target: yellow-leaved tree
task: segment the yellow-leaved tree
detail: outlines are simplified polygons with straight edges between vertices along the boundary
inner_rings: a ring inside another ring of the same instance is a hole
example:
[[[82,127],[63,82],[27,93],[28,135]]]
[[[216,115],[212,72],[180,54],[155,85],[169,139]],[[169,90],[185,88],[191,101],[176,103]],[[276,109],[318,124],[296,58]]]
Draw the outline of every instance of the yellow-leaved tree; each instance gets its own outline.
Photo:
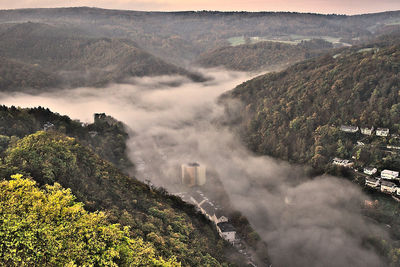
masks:
[[[118,224],[110,224],[103,212],[88,212],[83,208],[83,204],[76,202],[69,189],[65,189],[56,183],[52,186],[48,185],[43,189],[39,188],[34,180],[22,178],[22,175],[14,175],[10,181],[0,181],[0,263],[9,266],[22,266],[26,265],[41,266],[181,266],[174,258],[166,260],[155,256],[155,252],[153,247],[139,238],[131,238],[127,227],[122,227]]]

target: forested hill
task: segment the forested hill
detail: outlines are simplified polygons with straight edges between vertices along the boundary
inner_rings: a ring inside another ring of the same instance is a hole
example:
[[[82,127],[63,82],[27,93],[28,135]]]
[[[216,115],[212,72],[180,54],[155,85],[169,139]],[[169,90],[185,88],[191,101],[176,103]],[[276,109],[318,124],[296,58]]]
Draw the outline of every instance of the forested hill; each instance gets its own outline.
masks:
[[[0,76],[1,90],[16,90],[27,87],[31,88],[63,86],[100,86],[112,82],[123,82],[127,79],[134,76],[183,75],[197,81],[202,80],[200,76],[189,72],[182,68],[165,62],[140,48],[132,41],[127,39],[107,38],[95,38],[90,34],[72,27],[47,25],[49,24],[27,22],[27,23],[7,25],[0,28]],[[23,75],[30,71],[33,72],[29,75]]]
[[[133,40],[139,47],[154,55],[163,59],[168,62],[184,66],[189,62],[194,62],[200,54],[210,52],[218,48],[234,45],[243,44],[246,38],[255,38],[261,40],[296,41],[322,38],[334,43],[346,43],[355,44],[373,38],[377,34],[394,31],[400,29],[400,12],[396,11],[354,16],[310,14],[277,12],[218,12],[214,11],[162,12],[145,12],[121,10],[111,10],[83,7],[75,8],[33,9],[7,10],[0,10],[0,23],[21,23],[30,21],[58,26],[64,26],[72,27],[74,34],[89,34],[98,38],[120,38]]]
[[[269,155],[299,163],[308,163],[320,168],[336,156],[348,158],[353,156],[362,160],[364,164],[376,164],[380,167],[391,167],[399,170],[400,161],[396,153],[388,155],[378,150],[381,146],[399,143],[395,136],[384,138],[363,140],[366,144],[365,148],[356,147],[356,141],[365,138],[359,134],[352,136],[345,134],[338,129],[342,124],[362,127],[389,128],[391,134],[398,134],[400,129],[400,43],[397,38],[378,42],[372,47],[357,47],[343,50],[339,53],[324,56],[299,63],[281,72],[263,75],[242,84],[226,95],[243,101],[245,111],[241,123],[242,135],[249,148],[257,153]]]
[[[63,116],[57,113],[51,112],[49,109],[41,107],[24,109],[14,107],[0,106],[0,153],[2,153],[10,143],[14,143],[19,139],[27,135],[32,134],[40,130],[44,130],[47,124],[48,130],[60,132],[79,140],[79,142],[89,147],[103,158],[111,162],[124,171],[132,167],[132,162],[127,158],[126,143],[128,136],[125,127],[122,123],[106,115],[100,119],[95,119],[93,123],[89,124],[83,123],[79,121],[72,120],[67,116]]]
[[[247,44],[235,46],[227,46],[201,54],[195,63],[203,67],[213,67],[222,66],[228,69],[243,71],[271,71],[285,68],[292,64],[321,54],[325,51],[333,48],[333,44],[321,39],[314,39],[309,41],[303,41],[298,44],[292,44],[280,42],[273,42],[265,41],[252,44]]]
[[[44,109],[19,109],[2,107],[0,115],[1,119],[0,152],[0,179],[8,179],[17,173],[35,180],[41,188],[58,182],[64,188],[69,188],[78,201],[83,203],[86,211],[103,211],[105,216],[86,215],[72,201],[70,196],[58,186],[54,188],[50,187],[41,192],[27,180],[20,180],[0,183],[0,190],[8,190],[17,197],[22,206],[7,208],[14,202],[10,199],[0,198],[0,204],[1,216],[8,223],[0,230],[6,240],[16,240],[21,235],[30,234],[29,229],[40,229],[30,240],[29,247],[23,247],[18,255],[14,255],[15,246],[8,243],[0,248],[2,255],[7,255],[11,265],[22,262],[42,265],[63,264],[67,259],[77,262],[107,262],[119,263],[123,266],[133,266],[128,263],[143,260],[134,266],[170,266],[162,261],[157,265],[157,260],[160,255],[165,260],[172,259],[170,263],[179,262],[184,266],[219,266],[230,261],[243,266],[242,257],[225,241],[221,239],[212,224],[191,205],[184,203],[180,198],[168,195],[164,189],[150,187],[139,181],[124,174],[112,164],[96,155],[93,150],[103,151],[105,147],[112,148],[101,141],[119,137],[108,130],[104,133],[100,128],[111,122],[115,127],[119,127],[117,122],[111,118],[102,116],[92,125],[81,127],[80,123],[71,121],[67,117],[54,114]],[[58,247],[51,248],[47,245],[42,247],[50,250],[42,255],[40,241],[56,242],[64,237],[64,242]],[[88,128],[98,131],[98,143],[85,140]],[[47,118],[54,123],[54,127],[46,131],[35,131]],[[73,250],[79,246],[91,246],[86,257]],[[60,131],[75,136],[89,144],[93,149],[84,146],[74,138],[66,136]],[[74,231],[76,225],[80,234],[86,233],[78,227],[88,229],[87,239],[81,238]],[[110,223],[118,223],[131,229],[122,231],[118,226],[106,226]],[[86,220],[91,216],[99,223],[97,227]],[[49,213],[45,222],[37,218],[45,212]],[[59,227],[60,223],[68,224],[70,231]],[[143,253],[143,258],[132,257],[132,253]],[[32,199],[42,199],[39,208]],[[26,207],[31,213],[19,211],[19,207]],[[23,228],[30,219],[33,228]],[[51,209],[52,201],[61,211]],[[50,208],[45,211],[40,211],[40,206]],[[97,236],[89,236],[92,230],[96,232]],[[48,229],[44,237],[43,229]],[[16,182],[17,188],[12,189]]]

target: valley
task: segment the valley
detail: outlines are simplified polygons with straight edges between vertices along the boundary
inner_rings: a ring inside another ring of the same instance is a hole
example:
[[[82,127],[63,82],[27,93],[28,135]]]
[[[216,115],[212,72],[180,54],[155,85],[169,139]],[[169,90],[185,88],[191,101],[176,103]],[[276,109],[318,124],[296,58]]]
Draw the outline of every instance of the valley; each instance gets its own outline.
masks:
[[[28,188],[26,205],[37,208],[29,192],[35,192],[50,208],[53,193],[74,201],[62,204],[62,210],[76,209],[85,216],[96,218],[105,230],[119,237],[108,245],[117,252],[108,258],[109,262],[95,265],[138,266],[377,266],[400,266],[400,203],[384,192],[388,190],[395,196],[400,189],[386,189],[385,181],[369,178],[368,170],[376,168],[376,175],[384,177],[388,170],[400,171],[399,147],[400,121],[400,38],[399,11],[352,16],[281,12],[219,12],[215,11],[159,12],[127,11],[80,7],[74,8],[0,10],[0,163],[1,185],[4,190],[15,190],[14,185]],[[69,257],[57,259],[59,251],[49,249],[49,256],[32,261],[68,263]],[[74,222],[52,212],[50,228],[61,232],[53,222],[62,219],[75,228]],[[132,243],[146,250],[141,263],[135,262]],[[79,255],[73,264],[84,265],[91,259]],[[11,222],[17,226],[16,214],[21,214],[16,207],[6,216],[14,216]],[[34,249],[41,250],[41,238],[32,240]],[[78,234],[67,240],[84,245]],[[46,227],[44,220],[38,227]]]

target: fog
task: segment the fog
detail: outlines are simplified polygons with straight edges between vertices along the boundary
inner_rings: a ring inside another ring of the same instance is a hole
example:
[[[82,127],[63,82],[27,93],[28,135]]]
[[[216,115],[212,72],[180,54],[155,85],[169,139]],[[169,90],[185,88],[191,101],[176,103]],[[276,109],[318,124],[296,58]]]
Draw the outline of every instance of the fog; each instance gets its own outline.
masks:
[[[274,266],[382,266],[383,262],[375,251],[363,242],[367,237],[378,235],[388,239],[386,230],[368,221],[361,213],[361,205],[367,198],[358,187],[347,181],[333,177],[319,177],[311,179],[304,176],[301,168],[266,157],[255,156],[244,147],[232,131],[218,122],[226,120],[223,107],[217,104],[217,97],[249,78],[247,74],[216,69],[202,72],[215,78],[205,83],[193,83],[182,77],[158,77],[133,79],[133,84],[116,84],[103,88],[82,88],[60,91],[33,96],[20,93],[12,95],[0,95],[1,104],[25,107],[44,106],[54,111],[85,122],[92,122],[93,112],[104,112],[124,122],[129,129],[131,138],[128,143],[130,157],[136,165],[135,176],[142,180],[150,179],[155,185],[164,187],[173,192],[179,189],[177,185],[177,174],[180,164],[195,161],[213,167],[218,174],[234,207],[246,215],[252,225],[267,243],[272,261]],[[241,105],[237,102],[232,102],[230,106]]]

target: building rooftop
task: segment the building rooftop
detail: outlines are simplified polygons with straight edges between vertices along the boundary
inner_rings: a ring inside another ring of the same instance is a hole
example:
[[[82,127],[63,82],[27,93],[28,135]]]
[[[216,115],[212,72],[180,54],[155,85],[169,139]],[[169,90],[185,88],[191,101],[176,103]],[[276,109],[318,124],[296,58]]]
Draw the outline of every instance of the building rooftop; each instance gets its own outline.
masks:
[[[378,178],[370,177],[366,177],[366,181],[373,182],[374,183],[380,179]]]
[[[381,180],[381,185],[384,186],[393,187],[391,186],[396,186],[396,184],[392,182],[383,180],[382,182]]]
[[[215,214],[217,218],[219,218],[223,216],[225,216],[224,213],[225,212],[221,209],[216,208],[218,209],[215,210]]]
[[[226,222],[221,222],[217,224],[217,225],[221,231],[222,232],[236,232],[235,228],[230,223]]]
[[[383,173],[386,174],[395,175],[399,175],[399,172],[385,169],[385,170],[382,171],[381,174]]]
[[[358,129],[358,126],[351,126],[345,125],[341,125],[340,129],[344,131],[358,131],[359,127]]]
[[[197,202],[198,203],[202,202],[204,199],[205,198],[198,193],[199,192],[192,192],[191,195]]]
[[[213,216],[215,213],[215,209],[214,205],[210,204],[212,203],[205,201],[207,202],[204,202],[201,206],[201,207],[209,216]]]

